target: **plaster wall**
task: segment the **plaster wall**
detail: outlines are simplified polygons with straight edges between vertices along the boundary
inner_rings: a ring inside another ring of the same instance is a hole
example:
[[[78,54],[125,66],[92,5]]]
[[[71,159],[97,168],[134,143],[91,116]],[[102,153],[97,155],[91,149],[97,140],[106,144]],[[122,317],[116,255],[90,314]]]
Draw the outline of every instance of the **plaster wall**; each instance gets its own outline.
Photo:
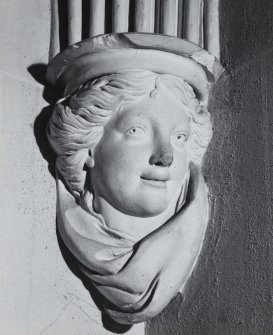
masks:
[[[203,250],[194,274],[188,285],[184,296],[178,295],[158,317],[147,323],[145,333],[151,335],[269,335],[273,333],[273,262],[272,192],[273,134],[272,92],[273,76],[272,56],[273,50],[273,3],[269,0],[258,1],[246,0],[229,1],[220,0],[221,46],[222,61],[226,68],[226,73],[214,89],[210,105],[215,130],[204,168],[205,176],[210,189],[211,218]],[[101,324],[101,315],[80,280],[70,271],[60,251],[55,229],[55,183],[50,173],[46,157],[51,154],[44,149],[45,140],[43,133],[49,110],[43,108],[49,104],[43,98],[42,73],[47,60],[50,31],[50,0],[10,0],[0,3],[1,18],[0,25],[1,54],[0,67],[0,188],[0,234],[2,238],[0,245],[0,293],[0,334],[11,335],[112,334]],[[143,334],[145,325],[138,325],[130,329],[127,334]]]
[[[75,335],[107,335],[112,333],[102,325],[100,313],[81,281],[69,269],[61,253],[56,234],[55,221],[56,200],[54,180],[50,173],[47,159],[52,154],[48,151],[44,131],[49,112],[47,107],[48,102],[43,99],[43,81],[45,66],[48,61],[48,54],[50,31],[50,0],[10,0],[0,2],[1,19],[0,24],[1,55],[0,62],[0,175],[0,234],[1,238],[0,249],[0,335],[60,335],[64,334]],[[132,328],[126,333],[141,335],[144,331],[144,324]]]
[[[248,0],[220,0],[221,50],[222,62],[226,68],[226,73],[215,88],[210,104],[214,129],[214,136],[209,149],[204,170],[210,193],[211,217],[202,253],[197,267],[193,276],[189,282],[184,297],[177,296],[162,314],[146,325],[146,335],[273,335],[273,220],[272,216],[273,204],[273,97],[272,93],[273,77],[273,2],[269,0],[258,1]]]

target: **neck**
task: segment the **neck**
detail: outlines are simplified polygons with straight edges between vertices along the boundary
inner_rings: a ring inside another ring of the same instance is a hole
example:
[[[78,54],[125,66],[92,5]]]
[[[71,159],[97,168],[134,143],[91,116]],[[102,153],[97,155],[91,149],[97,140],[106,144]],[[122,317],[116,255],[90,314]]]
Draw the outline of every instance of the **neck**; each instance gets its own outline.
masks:
[[[157,216],[145,218],[133,216],[123,213],[119,211],[103,198],[98,196],[96,199],[96,211],[103,216],[105,222],[108,227],[131,236],[136,242],[140,240],[158,228],[171,218],[175,213],[177,202],[177,197],[174,197],[174,199],[166,211]]]

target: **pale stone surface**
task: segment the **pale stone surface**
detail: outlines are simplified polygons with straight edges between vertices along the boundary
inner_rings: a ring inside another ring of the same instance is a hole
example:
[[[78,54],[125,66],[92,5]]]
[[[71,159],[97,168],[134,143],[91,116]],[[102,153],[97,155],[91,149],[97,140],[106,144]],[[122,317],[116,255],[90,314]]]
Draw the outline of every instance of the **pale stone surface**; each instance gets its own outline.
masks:
[[[202,47],[203,45],[203,0],[194,0],[196,1],[189,0],[185,0],[185,2],[184,9],[185,7],[184,20],[185,20],[184,25],[183,38],[184,38],[192,42],[197,44]]]
[[[47,131],[49,141],[56,154],[57,200],[58,229],[65,244],[78,261],[80,268],[106,300],[103,304],[105,310],[111,318],[121,324],[132,324],[145,321],[157,315],[184,286],[192,271],[201,248],[207,222],[208,206],[206,188],[200,171],[202,159],[213,133],[206,105],[209,77],[201,66],[191,58],[199,56],[206,64],[207,58],[201,56],[206,52],[191,43],[170,37],[142,34],[113,34],[98,36],[74,45],[57,56],[48,67],[48,76],[53,84],[64,84],[64,97],[55,106]],[[143,46],[149,37],[150,41],[145,48],[130,42],[130,38],[138,39]],[[178,48],[185,43],[185,49]]]
[[[105,16],[105,0],[91,0],[90,3],[90,18],[89,31],[89,35],[90,37],[105,33],[104,32]]]
[[[68,0],[68,44],[70,45],[75,43],[81,40],[82,34],[82,2],[80,1]]]
[[[113,0],[112,3],[112,32],[126,32],[128,31],[129,17],[129,8],[130,2],[127,0]]]
[[[5,45],[1,54],[0,91],[1,102],[0,119],[0,164],[0,185],[1,189],[0,232],[2,239],[0,246],[0,266],[1,270],[0,283],[1,291],[0,314],[1,334],[10,335],[35,335],[39,334],[56,335],[68,334],[75,335],[107,335],[112,333],[101,326],[101,315],[80,280],[69,270],[62,257],[56,237],[55,226],[55,211],[56,207],[55,182],[48,171],[48,164],[43,158],[37,145],[34,133],[34,121],[47,103],[42,99],[43,86],[37,83],[26,69],[35,63],[47,63],[50,30],[49,1],[25,0],[27,1],[1,1],[0,9],[2,14],[0,25],[1,45]],[[144,324],[132,328],[127,334],[144,334]]]
[[[0,75],[0,88],[1,104],[0,119],[1,135],[0,158],[1,165],[0,178],[1,195],[0,230],[2,238],[0,249],[0,264],[2,271],[0,282],[1,291],[0,314],[1,334],[46,334],[51,335],[72,334],[92,334],[107,335],[112,333],[102,328],[101,315],[79,279],[73,275],[63,260],[56,237],[55,228],[55,183],[48,171],[48,165],[41,155],[34,136],[33,128],[35,119],[47,103],[42,99],[43,86],[37,83],[26,69],[30,66],[39,63],[47,64],[50,29],[50,0],[11,0],[0,3],[0,8],[2,15],[0,25],[0,39],[4,50],[1,54]],[[127,334],[136,334],[140,335],[144,333],[144,325],[140,324],[132,328]]]
[[[179,7],[178,4],[178,0],[164,0],[162,4],[162,32],[160,33],[173,36],[177,36],[178,15],[178,11]]]

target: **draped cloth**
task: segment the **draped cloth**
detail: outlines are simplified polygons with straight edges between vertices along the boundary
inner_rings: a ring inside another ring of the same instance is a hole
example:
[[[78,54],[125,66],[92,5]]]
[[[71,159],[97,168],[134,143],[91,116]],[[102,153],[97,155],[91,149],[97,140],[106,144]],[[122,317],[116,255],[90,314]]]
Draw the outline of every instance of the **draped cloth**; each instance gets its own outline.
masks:
[[[206,186],[199,167],[191,163],[190,168],[190,179],[185,204],[167,222],[141,240],[136,242],[133,237],[107,227],[102,216],[91,210],[84,209],[78,205],[74,197],[66,188],[61,180],[57,177],[57,211],[58,227],[62,238],[69,249],[79,262],[79,267],[92,282],[101,294],[105,297],[107,302],[104,306],[106,313],[117,322],[123,324],[132,324],[145,321],[158,314],[184,286],[192,271],[197,260],[203,241],[208,218],[208,203]]]

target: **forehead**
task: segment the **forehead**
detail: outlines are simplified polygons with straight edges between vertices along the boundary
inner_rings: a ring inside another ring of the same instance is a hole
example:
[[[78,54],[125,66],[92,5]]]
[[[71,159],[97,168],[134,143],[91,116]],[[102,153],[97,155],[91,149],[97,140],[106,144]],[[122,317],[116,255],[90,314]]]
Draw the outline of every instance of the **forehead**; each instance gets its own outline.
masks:
[[[151,122],[163,122],[167,124],[180,123],[189,122],[189,117],[191,110],[180,102],[180,101],[170,94],[162,93],[157,94],[152,97],[148,96],[138,99],[134,102],[122,106],[115,116],[115,122],[122,123],[127,121],[140,119],[145,120]]]

